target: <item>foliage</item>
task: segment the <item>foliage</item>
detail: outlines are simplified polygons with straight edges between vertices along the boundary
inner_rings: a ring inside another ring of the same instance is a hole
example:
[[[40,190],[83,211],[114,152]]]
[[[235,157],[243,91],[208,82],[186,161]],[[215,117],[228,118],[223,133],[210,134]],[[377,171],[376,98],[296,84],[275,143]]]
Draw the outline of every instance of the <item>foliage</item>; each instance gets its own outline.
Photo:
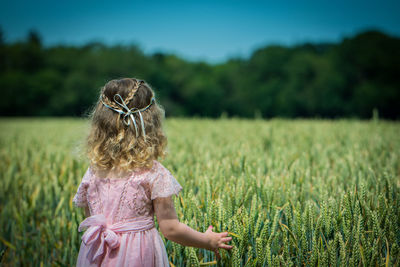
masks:
[[[170,154],[163,162],[184,188],[179,197],[174,199],[179,220],[200,231],[204,231],[212,224],[216,231],[229,231],[233,237],[234,250],[221,252],[222,258],[218,266],[398,266],[400,257],[400,183],[400,149],[399,124],[385,121],[327,120],[293,120],[193,119],[167,119],[166,124]],[[84,219],[82,210],[72,207],[72,198],[88,164],[81,155],[82,139],[87,132],[88,122],[81,119],[1,119],[0,124],[0,262],[5,266],[35,266],[74,266],[80,244],[79,223]],[[215,261],[214,254],[208,250],[185,247],[165,240],[169,259],[176,266],[198,266]]]
[[[211,65],[204,62],[189,62],[172,54],[157,53],[146,56],[136,44],[107,46],[100,43],[92,43],[82,46],[71,46],[63,45],[48,47],[42,46],[39,34],[31,31],[26,41],[13,43],[0,42],[0,86],[2,90],[0,101],[0,114],[7,116],[79,116],[86,113],[97,99],[99,90],[108,80],[124,77],[135,77],[146,80],[156,91],[160,101],[165,106],[167,116],[203,116],[216,118],[224,114],[228,116],[253,117],[324,117],[328,118],[341,117],[370,118],[374,109],[384,118],[398,119],[400,115],[400,70],[398,66],[400,61],[400,39],[375,31],[366,31],[336,44],[306,44],[288,47],[274,45],[259,48],[247,59],[231,59],[222,64]]]

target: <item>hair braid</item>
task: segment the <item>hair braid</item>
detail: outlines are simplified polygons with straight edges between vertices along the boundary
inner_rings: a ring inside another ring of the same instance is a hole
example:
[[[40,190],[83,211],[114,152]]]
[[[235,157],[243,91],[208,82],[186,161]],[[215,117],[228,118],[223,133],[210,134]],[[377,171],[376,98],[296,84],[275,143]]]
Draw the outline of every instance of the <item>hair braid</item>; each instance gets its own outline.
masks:
[[[114,108],[119,109],[119,106],[116,105],[115,102],[111,101],[104,93],[103,91],[101,98],[103,102],[109,106],[113,107]]]
[[[132,100],[135,94],[139,88],[140,86],[143,82],[142,80],[135,79],[136,82],[133,88],[129,93],[127,97],[124,101],[128,104],[130,100]]]
[[[124,101],[127,105],[131,99],[132,100],[135,94],[143,82],[142,80],[134,79],[136,81],[133,88],[129,93],[125,100]],[[101,97],[101,98],[105,104],[117,109],[120,108],[114,101],[109,99],[104,93],[104,90]]]

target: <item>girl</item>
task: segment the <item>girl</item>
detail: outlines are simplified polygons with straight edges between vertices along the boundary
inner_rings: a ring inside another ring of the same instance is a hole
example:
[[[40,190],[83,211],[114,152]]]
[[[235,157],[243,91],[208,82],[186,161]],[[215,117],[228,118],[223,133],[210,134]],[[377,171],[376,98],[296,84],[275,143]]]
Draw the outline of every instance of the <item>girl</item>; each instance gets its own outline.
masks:
[[[153,91],[147,83],[141,80],[125,78],[108,82],[102,89],[101,94],[92,114],[91,130],[87,140],[87,151],[90,161],[90,166],[85,174],[73,200],[76,206],[85,207],[87,218],[79,225],[79,231],[87,230],[83,236],[76,266],[169,266],[166,250],[161,238],[153,222],[155,213],[161,231],[166,238],[182,245],[208,249],[215,252],[219,259],[218,248],[229,249],[233,247],[227,244],[231,239],[227,233],[214,233],[211,226],[203,234],[178,221],[171,195],[176,195],[182,190],[181,186],[168,170],[157,159],[164,156],[167,140],[162,130],[162,121],[165,111],[157,104]]]

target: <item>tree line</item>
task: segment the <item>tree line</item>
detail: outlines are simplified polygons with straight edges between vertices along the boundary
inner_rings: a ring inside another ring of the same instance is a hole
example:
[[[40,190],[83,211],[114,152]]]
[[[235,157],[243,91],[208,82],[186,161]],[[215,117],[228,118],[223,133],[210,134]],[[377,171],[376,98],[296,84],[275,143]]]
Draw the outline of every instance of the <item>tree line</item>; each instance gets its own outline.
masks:
[[[379,112],[379,117],[398,120],[400,112],[400,38],[373,30],[360,33],[337,43],[308,43],[292,46],[271,45],[255,50],[249,58],[232,58],[221,64],[210,64],[203,62],[192,62],[168,53],[155,53],[147,56],[136,44],[108,46],[94,41],[83,46],[60,45],[45,47],[37,31],[31,31],[25,40],[11,43],[5,41],[4,35],[0,30],[0,116],[84,116],[98,98],[99,90],[108,80],[124,77],[134,77],[145,80],[153,87],[160,102],[166,110],[166,116],[198,116],[217,117],[221,116],[258,117],[268,118],[275,117],[312,117],[335,118],[349,117],[370,118],[374,109]]]

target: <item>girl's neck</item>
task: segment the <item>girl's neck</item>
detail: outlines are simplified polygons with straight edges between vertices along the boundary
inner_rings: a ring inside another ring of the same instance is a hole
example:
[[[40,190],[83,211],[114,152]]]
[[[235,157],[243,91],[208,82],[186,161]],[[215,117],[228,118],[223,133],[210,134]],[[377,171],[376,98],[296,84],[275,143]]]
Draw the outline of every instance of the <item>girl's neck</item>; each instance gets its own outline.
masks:
[[[128,177],[132,175],[132,173],[136,173],[140,172],[144,170],[143,168],[138,168],[136,169],[127,171],[117,170],[118,169],[110,170],[96,170],[95,173],[98,178],[104,179],[108,178],[113,179],[123,179]]]
[[[111,178],[120,179],[125,178],[131,174],[133,172],[122,171],[112,170],[97,170],[96,173],[97,177],[104,179],[107,178]]]

